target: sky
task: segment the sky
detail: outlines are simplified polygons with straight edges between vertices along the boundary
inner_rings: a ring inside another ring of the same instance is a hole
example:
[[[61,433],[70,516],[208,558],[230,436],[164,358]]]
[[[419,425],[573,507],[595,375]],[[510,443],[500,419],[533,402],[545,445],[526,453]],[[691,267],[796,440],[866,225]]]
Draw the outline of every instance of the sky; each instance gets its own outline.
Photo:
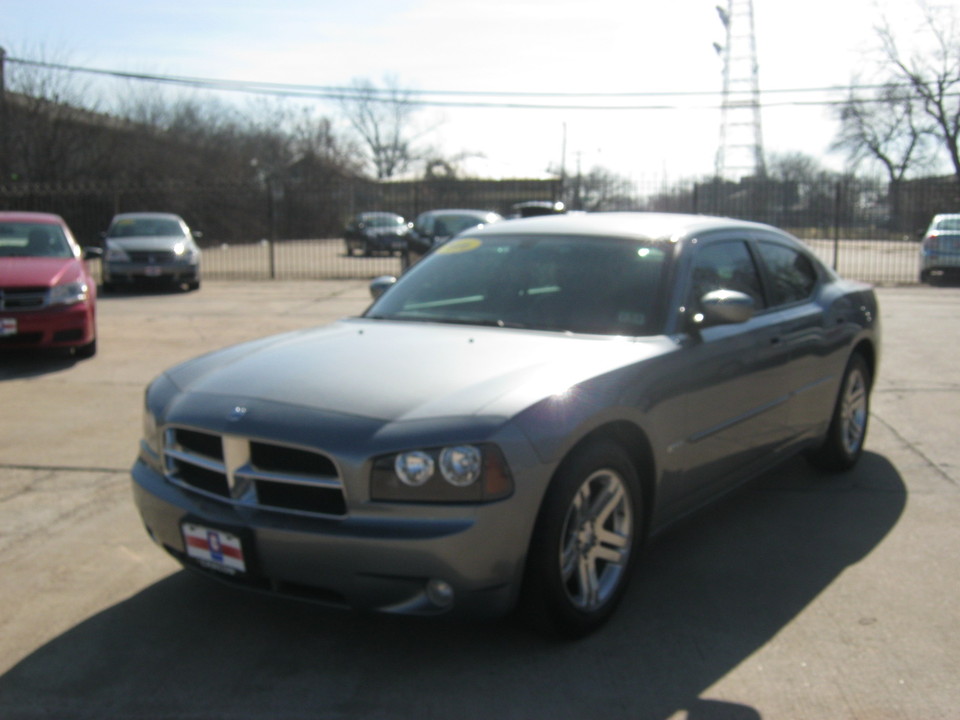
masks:
[[[720,138],[722,62],[713,45],[726,39],[714,0],[271,0],[166,0],[156,3],[121,0],[0,0],[0,44],[10,57],[135,73],[321,86],[347,86],[360,77],[382,87],[388,80],[429,100],[560,106],[548,108],[426,106],[413,121],[423,140],[450,156],[465,155],[467,171],[484,177],[540,177],[563,166],[568,175],[598,166],[638,181],[667,182],[712,174]],[[915,0],[753,0],[763,145],[766,155],[799,152],[814,156],[831,169],[845,169],[845,157],[828,152],[838,128],[834,108],[808,102],[844,96],[812,92],[816,88],[848,87],[855,78],[869,76],[878,66],[876,26],[885,18],[908,43],[919,16]],[[334,101],[314,101],[317,112],[347,127]],[[450,96],[430,94],[437,91],[513,94],[504,96]],[[960,0],[938,2],[956,8]]]

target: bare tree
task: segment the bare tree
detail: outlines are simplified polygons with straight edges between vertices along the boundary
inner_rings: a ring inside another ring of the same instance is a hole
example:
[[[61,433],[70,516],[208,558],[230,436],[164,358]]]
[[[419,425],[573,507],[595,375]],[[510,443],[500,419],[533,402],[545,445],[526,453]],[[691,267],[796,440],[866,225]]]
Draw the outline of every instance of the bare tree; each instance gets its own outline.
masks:
[[[109,164],[110,145],[103,140],[103,133],[91,132],[91,128],[109,124],[108,118],[96,112],[95,94],[87,84],[79,83],[68,73],[56,69],[57,64],[47,61],[28,61],[8,56],[5,95],[5,180],[60,181],[88,178]]]
[[[888,21],[878,29],[884,55],[889,64],[894,82],[909,89],[920,102],[922,111],[931,122],[931,130],[946,151],[952,164],[958,193],[960,193],[960,101],[960,23],[956,9],[943,6],[934,7],[922,0],[918,3],[924,15],[924,36],[920,45],[926,50],[905,56]]]
[[[831,149],[845,151],[855,164],[865,160],[874,161],[881,165],[889,181],[895,183],[901,182],[910,170],[929,165],[930,141],[934,138],[932,125],[918,104],[913,91],[898,83],[886,83],[876,91],[872,97],[861,97],[853,88],[848,99],[838,110],[841,127]]]
[[[601,166],[594,166],[587,174],[578,173],[573,180],[571,204],[573,209],[582,209],[591,211],[631,210],[637,208],[639,204],[632,181]]]
[[[408,169],[418,158],[413,146],[416,136],[411,119],[419,107],[411,91],[401,89],[394,79],[386,79],[386,88],[380,89],[367,79],[358,79],[353,82],[352,91],[341,99],[341,107],[352,128],[358,134],[367,150],[377,178],[381,180],[395,177]]]

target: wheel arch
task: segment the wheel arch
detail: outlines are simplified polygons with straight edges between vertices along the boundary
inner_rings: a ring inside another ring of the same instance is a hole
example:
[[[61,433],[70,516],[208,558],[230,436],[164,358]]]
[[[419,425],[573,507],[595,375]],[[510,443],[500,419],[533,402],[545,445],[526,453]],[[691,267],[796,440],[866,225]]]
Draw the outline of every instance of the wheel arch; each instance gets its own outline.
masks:
[[[863,339],[855,345],[851,353],[851,358],[855,355],[860,355],[864,360],[870,373],[869,383],[871,390],[875,381],[877,369],[878,357],[876,349],[873,343],[867,339]]]
[[[610,421],[594,429],[582,438],[568,450],[554,472],[554,477],[579,450],[591,444],[605,441],[614,443],[626,453],[636,471],[641,489],[641,505],[642,535],[645,537],[650,527],[650,522],[655,499],[657,470],[654,453],[649,439],[640,427],[627,420]]]

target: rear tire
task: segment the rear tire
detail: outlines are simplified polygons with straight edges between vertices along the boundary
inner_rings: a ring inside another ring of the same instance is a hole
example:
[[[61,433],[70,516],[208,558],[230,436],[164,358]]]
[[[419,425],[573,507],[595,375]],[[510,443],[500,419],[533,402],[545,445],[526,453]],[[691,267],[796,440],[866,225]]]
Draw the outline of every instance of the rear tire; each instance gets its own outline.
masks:
[[[532,624],[545,634],[570,639],[582,637],[596,630],[608,620],[623,597],[639,550],[642,523],[641,490],[636,470],[621,446],[605,441],[585,446],[565,461],[557,471],[542,505],[529,550],[521,601],[523,611]]]
[[[846,368],[825,441],[821,446],[808,454],[808,459],[817,467],[824,470],[839,472],[851,469],[857,462],[862,452],[867,430],[869,415],[869,400],[872,382],[870,370],[862,355],[854,354],[850,359]]]

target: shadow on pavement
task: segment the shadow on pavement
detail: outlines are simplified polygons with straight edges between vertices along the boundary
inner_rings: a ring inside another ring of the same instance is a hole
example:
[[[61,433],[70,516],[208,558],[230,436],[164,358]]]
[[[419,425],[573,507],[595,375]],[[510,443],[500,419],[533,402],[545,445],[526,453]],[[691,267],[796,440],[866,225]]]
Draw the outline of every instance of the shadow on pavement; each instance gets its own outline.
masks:
[[[88,360],[78,358],[72,354],[69,349],[0,349],[0,381],[37,377],[63,371]]]
[[[337,612],[241,593],[181,571],[87,620],[35,651],[0,679],[0,717],[9,718],[489,718],[667,718],[683,710],[690,720],[757,720],[762,714],[750,706],[700,697],[705,691],[772,639],[848,567],[866,557],[895,526],[906,504],[906,487],[895,469],[882,456],[866,454],[854,472],[834,477],[819,476],[799,458],[676,528],[648,549],[643,566],[617,616],[598,633],[572,645],[545,641],[514,622],[463,624]]]

